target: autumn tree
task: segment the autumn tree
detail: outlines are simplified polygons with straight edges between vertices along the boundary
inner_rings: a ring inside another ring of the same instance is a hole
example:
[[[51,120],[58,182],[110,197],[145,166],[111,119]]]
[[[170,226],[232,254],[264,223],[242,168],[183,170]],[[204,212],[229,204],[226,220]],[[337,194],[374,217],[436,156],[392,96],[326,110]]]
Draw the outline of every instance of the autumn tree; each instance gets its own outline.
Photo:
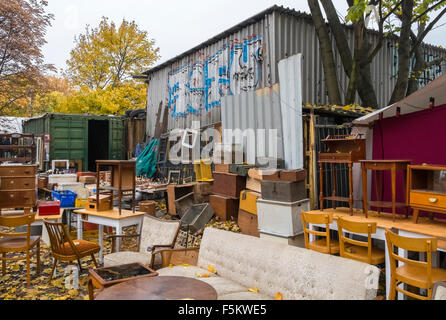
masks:
[[[76,47],[70,52],[70,58],[67,62],[68,67],[66,74],[73,84],[80,87],[85,86],[93,90],[101,89],[105,89],[109,87],[115,88],[129,81],[132,75],[139,74],[148,69],[159,57],[158,53],[159,49],[155,47],[155,42],[148,38],[148,33],[139,29],[134,21],[129,22],[124,19],[118,28],[114,22],[110,22],[104,17],[100,23],[98,28],[86,28],[86,32],[75,38]]]
[[[349,6],[347,18],[347,22],[350,22],[354,32],[354,45],[351,49],[347,40],[345,25],[341,21],[333,4],[332,0],[308,0],[309,5],[319,42],[330,103],[338,105],[341,100],[345,104],[353,103],[357,92],[364,107],[378,107],[377,96],[371,76],[371,64],[376,56],[382,49],[385,39],[392,38],[398,43],[398,69],[397,80],[389,104],[396,102],[418,89],[418,80],[417,76],[423,70],[445,60],[445,55],[429,63],[425,61],[421,46],[427,34],[431,31],[446,12],[446,0],[346,0]],[[329,31],[332,34],[337,50],[341,58],[343,69],[349,79],[349,84],[345,96],[341,97],[336,67],[334,63],[333,41],[328,36]],[[374,27],[377,34],[377,39],[372,39],[369,25],[371,21],[375,22]],[[320,4],[322,4],[328,24],[325,23]],[[415,61],[415,65],[411,66],[411,60]]]
[[[47,1],[41,0],[0,0],[0,114],[18,115],[29,114],[33,111],[28,109],[32,104],[32,100],[36,94],[45,91],[46,83],[45,73],[53,69],[53,65],[47,65],[43,63],[43,55],[41,49],[46,42],[44,39],[47,27],[51,25],[52,15],[45,12]]]

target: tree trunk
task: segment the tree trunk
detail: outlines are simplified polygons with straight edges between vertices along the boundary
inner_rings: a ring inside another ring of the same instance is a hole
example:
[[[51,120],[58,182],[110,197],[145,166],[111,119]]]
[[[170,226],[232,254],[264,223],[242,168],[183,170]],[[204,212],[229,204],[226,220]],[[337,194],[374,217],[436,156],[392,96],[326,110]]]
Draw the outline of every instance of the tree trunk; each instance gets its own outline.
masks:
[[[342,100],[340,94],[336,69],[336,65],[334,61],[334,56],[331,42],[326,25],[319,6],[318,0],[308,0],[308,4],[312,15],[312,19],[314,24],[319,41],[320,51],[321,56],[323,64],[326,84],[328,92],[328,98],[330,104],[338,105],[342,105]]]
[[[408,82],[410,65],[410,61],[411,41],[410,42],[411,25],[413,13],[414,0],[404,0],[402,3],[402,13],[401,20],[402,24],[399,38],[398,57],[398,68],[397,81],[389,103],[389,105],[393,104],[401,100],[406,97],[408,86]]]

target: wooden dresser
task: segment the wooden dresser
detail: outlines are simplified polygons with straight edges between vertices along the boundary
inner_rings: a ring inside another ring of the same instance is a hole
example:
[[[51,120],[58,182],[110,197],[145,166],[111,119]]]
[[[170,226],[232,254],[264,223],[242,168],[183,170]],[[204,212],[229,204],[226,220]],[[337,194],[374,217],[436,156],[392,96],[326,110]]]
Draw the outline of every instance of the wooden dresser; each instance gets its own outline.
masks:
[[[418,221],[419,210],[446,214],[446,166],[418,165],[412,165],[408,167],[408,181],[407,194],[410,207],[414,209],[414,214],[413,219],[416,224]]]
[[[36,183],[37,165],[4,165],[0,167],[0,210],[6,208],[24,208],[26,207],[35,208],[36,204],[36,197],[37,189]]]

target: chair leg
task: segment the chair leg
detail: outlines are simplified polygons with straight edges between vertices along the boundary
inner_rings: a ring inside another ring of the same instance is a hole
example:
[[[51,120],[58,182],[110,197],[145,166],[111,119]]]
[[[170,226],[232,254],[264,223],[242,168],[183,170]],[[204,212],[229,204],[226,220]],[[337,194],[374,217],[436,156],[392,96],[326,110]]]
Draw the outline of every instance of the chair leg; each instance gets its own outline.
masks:
[[[28,249],[26,256],[26,260],[27,274],[27,284],[30,285],[30,252]]]
[[[396,279],[393,277],[391,277],[391,284],[389,292],[389,300],[395,300],[396,294]]]
[[[2,275],[4,276],[6,273],[6,254],[4,253],[2,253]]]
[[[36,251],[37,258],[36,256],[37,260],[37,274],[40,274],[41,267],[40,264],[40,241],[37,245],[37,253]]]
[[[98,267],[99,269],[99,266],[93,253],[92,252],[91,256],[94,263],[97,269]]]
[[[78,261],[79,269],[79,271],[80,273],[84,271],[83,270],[82,268],[80,259],[76,260]]]
[[[55,268],[57,263],[57,259],[54,258],[54,260],[52,268],[50,275],[50,277],[49,282],[51,283],[53,276]]]

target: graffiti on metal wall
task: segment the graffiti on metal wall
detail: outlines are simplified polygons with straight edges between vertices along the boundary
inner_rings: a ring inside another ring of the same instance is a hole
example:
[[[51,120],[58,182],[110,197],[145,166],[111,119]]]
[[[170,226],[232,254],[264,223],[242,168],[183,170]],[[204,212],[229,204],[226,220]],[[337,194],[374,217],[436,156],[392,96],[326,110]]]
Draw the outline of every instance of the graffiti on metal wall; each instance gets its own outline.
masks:
[[[172,111],[172,117],[183,117],[189,114],[200,114],[202,110],[209,111],[213,108],[221,106],[221,100],[223,96],[240,94],[240,93],[257,89],[260,83],[262,75],[262,70],[261,66],[262,58],[262,37],[256,37],[242,42],[231,41],[224,46],[213,55],[202,62],[198,62],[194,64],[187,64],[176,70],[169,73],[168,81],[169,107]]]

